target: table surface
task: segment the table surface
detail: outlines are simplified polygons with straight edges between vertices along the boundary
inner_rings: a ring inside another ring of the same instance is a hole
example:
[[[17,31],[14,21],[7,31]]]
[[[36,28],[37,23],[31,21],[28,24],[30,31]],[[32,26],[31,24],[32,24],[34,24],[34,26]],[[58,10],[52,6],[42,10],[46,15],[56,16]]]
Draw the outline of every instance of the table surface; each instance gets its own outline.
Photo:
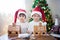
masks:
[[[37,37],[33,39],[30,37],[30,39],[23,39],[19,38],[13,39],[16,40],[55,40],[55,38],[51,36],[40,36],[42,37],[38,38]],[[11,40],[9,39],[7,34],[0,36],[0,40]]]

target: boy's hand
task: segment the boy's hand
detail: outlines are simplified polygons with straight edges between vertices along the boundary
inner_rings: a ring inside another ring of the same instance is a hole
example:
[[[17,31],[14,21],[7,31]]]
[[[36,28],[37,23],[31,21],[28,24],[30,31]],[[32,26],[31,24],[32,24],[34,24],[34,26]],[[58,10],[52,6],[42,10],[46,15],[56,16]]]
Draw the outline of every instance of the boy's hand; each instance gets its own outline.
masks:
[[[16,26],[16,23],[12,23],[13,26]]]

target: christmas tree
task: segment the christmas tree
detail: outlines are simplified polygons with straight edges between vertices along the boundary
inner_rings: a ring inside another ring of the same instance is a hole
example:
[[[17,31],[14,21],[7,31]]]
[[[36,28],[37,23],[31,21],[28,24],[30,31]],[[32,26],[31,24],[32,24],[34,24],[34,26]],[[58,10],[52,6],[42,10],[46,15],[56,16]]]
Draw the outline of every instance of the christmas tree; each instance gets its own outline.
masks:
[[[45,20],[47,23],[47,32],[49,32],[51,30],[52,26],[54,23],[52,17],[52,15],[50,13],[50,9],[49,8],[46,0],[34,0],[34,2],[32,8],[32,9],[38,6],[42,7],[41,8],[44,12],[46,19]],[[30,21],[34,20],[32,19],[31,17]]]

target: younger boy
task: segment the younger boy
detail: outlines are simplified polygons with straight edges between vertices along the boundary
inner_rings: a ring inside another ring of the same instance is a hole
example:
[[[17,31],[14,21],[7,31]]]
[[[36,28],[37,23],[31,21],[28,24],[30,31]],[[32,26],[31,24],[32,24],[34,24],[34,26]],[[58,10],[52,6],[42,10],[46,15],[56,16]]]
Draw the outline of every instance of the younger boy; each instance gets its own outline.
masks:
[[[44,22],[40,21],[40,19],[42,16],[42,15],[38,7],[36,7],[32,12],[31,17],[33,18],[33,22],[32,20],[29,24],[28,32],[31,33],[33,32],[35,24],[36,25],[37,25],[38,27],[39,23],[43,23]],[[37,10],[37,8],[38,8],[38,9]]]

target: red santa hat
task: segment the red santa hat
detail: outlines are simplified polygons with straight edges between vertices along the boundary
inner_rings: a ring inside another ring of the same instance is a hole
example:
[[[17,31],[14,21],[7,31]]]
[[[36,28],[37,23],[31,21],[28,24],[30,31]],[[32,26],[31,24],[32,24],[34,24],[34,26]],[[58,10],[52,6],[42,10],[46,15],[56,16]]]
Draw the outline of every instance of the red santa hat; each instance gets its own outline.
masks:
[[[38,6],[34,8],[32,12],[31,16],[35,14],[41,15],[40,16],[44,22],[46,18],[45,17],[44,11],[42,10],[40,6]]]
[[[18,9],[15,13],[14,19],[14,23],[16,23],[17,19],[17,18],[21,12],[22,13],[25,14],[27,17],[26,11],[23,9]]]
[[[37,7],[33,9],[31,16],[35,14],[41,15],[39,16],[42,17],[42,15],[39,8]]]

